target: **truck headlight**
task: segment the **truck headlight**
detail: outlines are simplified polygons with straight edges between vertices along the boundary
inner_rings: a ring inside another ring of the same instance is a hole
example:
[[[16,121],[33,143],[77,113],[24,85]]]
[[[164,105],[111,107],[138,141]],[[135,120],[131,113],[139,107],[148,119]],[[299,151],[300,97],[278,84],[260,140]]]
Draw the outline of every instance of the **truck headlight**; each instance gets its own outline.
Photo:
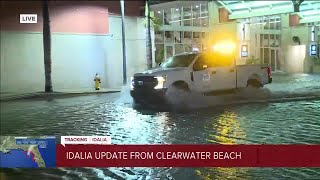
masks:
[[[130,88],[131,90],[134,89],[134,77],[132,75],[131,79]]]
[[[158,83],[154,88],[155,89],[160,89],[164,88],[164,84],[166,80],[166,75],[164,76],[158,76],[154,77],[156,78]]]

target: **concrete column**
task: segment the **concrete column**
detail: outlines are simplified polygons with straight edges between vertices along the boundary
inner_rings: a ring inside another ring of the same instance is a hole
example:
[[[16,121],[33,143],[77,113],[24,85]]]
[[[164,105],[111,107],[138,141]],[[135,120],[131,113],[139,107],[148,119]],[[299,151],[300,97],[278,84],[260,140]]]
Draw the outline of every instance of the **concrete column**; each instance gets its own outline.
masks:
[[[218,24],[219,22],[219,18],[218,18],[219,16],[218,7],[216,3],[212,1],[208,2],[208,8],[209,24],[209,36],[206,41],[208,48],[213,40],[214,26]]]
[[[209,19],[209,23],[211,29],[214,25],[219,23],[219,9],[216,3],[212,1],[208,3],[208,7]]]
[[[292,14],[290,14],[289,17],[289,23],[290,27],[293,26],[298,26],[299,24],[299,19],[300,19],[298,14],[294,13]]]
[[[287,72],[289,71],[288,67],[288,63],[286,60],[288,56],[288,46],[291,44],[292,38],[290,34],[291,34],[289,26],[289,14],[281,14],[281,31],[280,54],[280,60],[281,66],[280,64],[281,69],[280,70]]]
[[[219,8],[219,23],[224,23],[229,22],[229,12],[224,8]]]

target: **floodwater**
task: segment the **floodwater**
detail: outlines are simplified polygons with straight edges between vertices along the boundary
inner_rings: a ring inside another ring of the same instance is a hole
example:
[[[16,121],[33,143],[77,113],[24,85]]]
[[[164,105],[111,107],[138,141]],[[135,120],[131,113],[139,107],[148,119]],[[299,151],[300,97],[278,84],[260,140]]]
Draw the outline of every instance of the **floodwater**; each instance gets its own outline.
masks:
[[[193,94],[184,97],[182,92],[172,95],[173,103],[182,100],[189,105],[187,111],[163,110],[159,111],[155,106],[144,107],[133,105],[127,87],[120,93],[94,95],[50,100],[30,100],[6,102],[1,102],[1,135],[26,136],[53,135],[57,136],[68,135],[104,135],[112,137],[112,142],[118,144],[264,144],[320,144],[320,75],[279,75],[274,77],[274,82],[260,90],[250,89],[244,89],[232,94],[215,97],[211,97]],[[127,179],[260,179],[318,179],[320,175],[320,169],[313,168],[171,168],[76,168],[38,169],[12,169],[0,170],[6,179]]]

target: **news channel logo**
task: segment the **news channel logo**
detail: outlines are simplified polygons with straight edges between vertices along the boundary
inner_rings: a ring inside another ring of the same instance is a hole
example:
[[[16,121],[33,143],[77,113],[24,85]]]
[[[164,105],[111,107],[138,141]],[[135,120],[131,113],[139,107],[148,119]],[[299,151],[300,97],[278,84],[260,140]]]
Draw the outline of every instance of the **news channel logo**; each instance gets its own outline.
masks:
[[[37,22],[37,14],[20,14],[20,24],[36,24]]]

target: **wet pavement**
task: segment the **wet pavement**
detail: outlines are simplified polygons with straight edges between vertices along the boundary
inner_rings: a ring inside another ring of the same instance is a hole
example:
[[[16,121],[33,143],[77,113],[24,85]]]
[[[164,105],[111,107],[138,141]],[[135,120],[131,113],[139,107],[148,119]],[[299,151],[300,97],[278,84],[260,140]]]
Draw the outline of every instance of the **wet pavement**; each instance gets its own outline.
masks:
[[[186,111],[177,111],[159,110],[155,107],[148,107],[134,106],[126,88],[122,93],[94,95],[61,99],[39,100],[31,100],[8,102],[1,102],[1,135],[24,136],[54,135],[58,136],[67,135],[103,135],[112,136],[113,143],[120,144],[201,144],[205,143],[224,144],[320,144],[320,75],[277,75],[273,83],[260,90],[243,90],[238,93],[220,97],[199,97],[199,95],[191,95],[186,98],[193,105]],[[304,168],[181,168],[87,168],[70,169],[60,168],[58,169],[15,169],[5,170],[5,176],[9,179],[100,179],[231,179],[320,179],[320,169]]]

